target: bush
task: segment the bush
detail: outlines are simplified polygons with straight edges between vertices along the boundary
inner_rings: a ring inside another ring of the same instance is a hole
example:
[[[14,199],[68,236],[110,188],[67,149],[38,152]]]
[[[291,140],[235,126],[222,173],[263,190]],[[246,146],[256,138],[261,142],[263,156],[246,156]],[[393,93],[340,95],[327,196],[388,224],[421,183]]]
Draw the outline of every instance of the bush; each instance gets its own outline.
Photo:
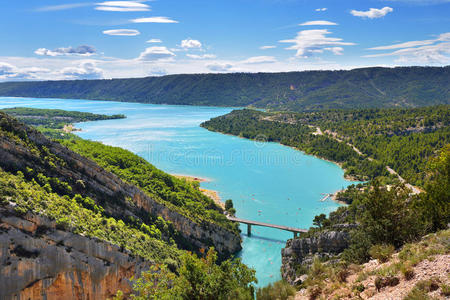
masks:
[[[441,294],[446,297],[449,297],[450,295],[450,285],[442,284],[441,287]]]
[[[369,253],[370,254],[372,258],[376,259],[380,262],[383,263],[388,261],[391,257],[395,250],[394,246],[390,245],[380,244],[376,245],[375,245],[370,248]]]
[[[384,277],[378,276],[375,279],[375,286],[377,290],[378,291],[379,291],[383,288],[389,286],[395,286],[399,284],[399,278],[395,276],[388,276]]]
[[[400,270],[404,277],[406,281],[407,279],[408,281],[414,278],[415,274],[413,268],[408,265],[403,264],[400,269]]]
[[[256,295],[256,299],[259,300],[271,300],[275,299],[280,300],[286,300],[295,295],[296,290],[290,285],[287,282],[283,281],[278,281],[273,284],[269,284],[269,285],[263,288],[258,289]]]

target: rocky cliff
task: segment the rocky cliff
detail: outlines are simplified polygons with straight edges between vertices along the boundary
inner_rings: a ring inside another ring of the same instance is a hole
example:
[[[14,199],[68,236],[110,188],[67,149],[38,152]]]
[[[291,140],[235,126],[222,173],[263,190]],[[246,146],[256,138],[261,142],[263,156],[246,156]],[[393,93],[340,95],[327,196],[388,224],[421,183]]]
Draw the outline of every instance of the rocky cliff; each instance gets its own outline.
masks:
[[[56,178],[66,182],[71,186],[73,194],[77,193],[93,198],[104,207],[108,214],[114,217],[121,218],[131,216],[136,218],[145,219],[147,215],[160,216],[173,223],[175,229],[179,232],[182,239],[180,244],[187,249],[192,250],[214,246],[221,257],[226,257],[241,250],[239,235],[215,224],[207,222],[198,223],[156,201],[133,185],[126,183],[110,172],[105,170],[92,161],[70,150],[58,143],[51,141],[36,130],[25,126],[4,114],[0,113],[0,122],[3,123],[2,127],[22,138],[27,143],[19,142],[7,134],[0,134],[0,167],[7,171],[14,172],[20,170],[25,173],[31,168],[35,173],[39,172],[49,177]]]
[[[126,293],[131,292],[131,285],[129,279],[133,276],[138,276],[144,270],[148,269],[150,262],[134,257],[128,252],[114,245],[57,229],[54,222],[46,218],[29,213],[25,215],[17,215],[11,206],[0,209],[0,299],[105,299],[114,295],[119,288]]]
[[[297,269],[302,266],[307,266],[311,264],[314,256],[323,257],[330,257],[340,253],[347,248],[350,236],[348,232],[338,231],[326,231],[312,237],[304,238],[299,238],[288,240],[285,248],[282,249],[282,265],[281,270],[283,279],[292,284],[293,284],[299,280],[296,273]]]

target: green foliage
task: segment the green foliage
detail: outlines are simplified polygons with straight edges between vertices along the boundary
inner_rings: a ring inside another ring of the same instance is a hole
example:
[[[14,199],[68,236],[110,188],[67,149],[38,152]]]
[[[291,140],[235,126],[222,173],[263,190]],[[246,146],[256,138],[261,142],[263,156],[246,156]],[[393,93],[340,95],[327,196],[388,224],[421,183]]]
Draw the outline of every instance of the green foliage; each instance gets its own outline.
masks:
[[[422,195],[423,199],[421,203],[422,207],[430,221],[433,231],[440,229],[446,228],[450,221],[450,144],[441,150],[439,155],[431,161],[430,168],[430,180],[426,186],[425,191],[427,192]]]
[[[125,181],[135,185],[159,202],[197,222],[212,222],[237,233],[238,232],[237,225],[227,220],[213,200],[205,195],[193,185],[183,180],[170,175],[156,168],[151,164],[142,158],[126,150],[116,147],[108,146],[101,143],[78,139],[80,140],[67,140],[61,141],[62,144],[81,155],[91,159],[107,170],[115,174],[120,178]]]
[[[291,285],[284,281],[278,281],[274,283],[262,288],[259,288],[256,293],[256,299],[259,300],[287,300],[294,296],[295,296],[296,291]]]
[[[184,299],[188,300],[219,299],[253,299],[253,294],[254,290],[253,283],[256,282],[255,271],[242,264],[239,259],[227,260],[219,264],[217,262],[217,253],[211,248],[207,253],[204,258],[197,258],[194,254],[186,253],[181,256],[182,265],[178,272],[178,276],[170,272],[165,265],[156,266],[151,270],[143,274],[143,276],[137,280],[134,286],[135,294],[131,296],[134,299],[142,300],[147,299]]]
[[[268,141],[272,141],[297,148],[309,154],[316,155],[342,164],[346,171],[346,175],[365,180],[381,176],[392,181],[395,177],[387,172],[386,166],[390,166],[411,183],[422,186],[425,179],[428,160],[435,155],[436,151],[450,142],[450,111],[448,105],[411,109],[370,109],[348,110],[331,110],[309,113],[269,113],[252,110],[244,110],[234,111],[229,114],[212,119],[200,125],[207,129],[252,139],[257,139],[263,136]],[[312,127],[319,127],[324,134],[311,134],[316,130]],[[351,143],[364,154],[360,155],[347,143]],[[341,142],[332,138],[332,132]]]
[[[14,108],[9,108],[0,110],[1,111],[10,115],[16,118],[20,121],[28,125],[37,126],[42,126],[53,129],[62,129],[65,125],[73,123],[91,121],[101,120],[118,119],[125,118],[124,114],[110,116],[85,112],[72,111],[68,111],[56,109],[42,109],[19,107]]]
[[[275,73],[197,74],[189,74],[127,79],[47,81],[43,82],[9,82],[0,84],[0,96],[59,98],[110,100],[132,102],[193,105],[232,106],[240,107],[252,105],[256,107],[295,111],[316,110],[331,108],[392,107],[413,107],[448,103],[449,95],[448,90],[450,74],[450,67],[433,67],[361,68],[348,71],[318,71]]]
[[[402,299],[407,300],[421,300],[434,299],[429,296],[428,297],[428,293],[434,291],[438,289],[440,281],[439,280],[435,278],[430,278],[432,279],[422,280],[416,283],[416,284],[409,294],[405,297]]]
[[[381,244],[377,244],[375,245],[374,245],[370,248],[369,253],[372,258],[376,259],[381,263],[383,263],[388,262],[395,250],[394,246],[390,245]]]
[[[322,214],[315,216],[313,220],[313,224],[321,229],[330,225],[331,224],[330,220],[328,220],[325,214]]]
[[[18,213],[25,213],[29,211],[48,217],[55,220],[59,228],[90,237],[95,237],[119,246],[129,250],[134,254],[152,260],[161,262],[170,259],[179,265],[179,256],[181,252],[175,247],[161,241],[161,233],[152,225],[146,225],[151,230],[140,230],[117,219],[103,215],[103,209],[95,204],[92,199],[78,195],[72,198],[67,195],[61,196],[51,191],[47,185],[42,186],[34,180],[27,181],[20,172],[16,175],[0,170],[0,204],[5,205],[11,202]]]
[[[225,202],[225,210],[227,210],[227,211],[232,208],[233,208],[233,203],[231,199],[227,199]]]

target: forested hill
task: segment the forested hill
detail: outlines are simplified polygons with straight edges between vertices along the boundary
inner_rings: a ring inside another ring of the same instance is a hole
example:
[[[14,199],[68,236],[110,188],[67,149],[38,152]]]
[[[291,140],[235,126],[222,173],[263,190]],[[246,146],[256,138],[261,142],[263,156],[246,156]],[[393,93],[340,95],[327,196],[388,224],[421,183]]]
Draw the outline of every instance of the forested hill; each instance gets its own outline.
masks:
[[[364,68],[347,71],[314,71],[279,73],[248,73],[171,75],[166,76],[128,79],[54,81],[36,82],[14,82],[0,83],[0,96],[38,97],[109,100],[144,103],[225,106],[250,106],[280,110],[302,111],[335,108],[404,107],[414,107],[441,104],[450,104],[450,66],[445,67],[432,67]]]

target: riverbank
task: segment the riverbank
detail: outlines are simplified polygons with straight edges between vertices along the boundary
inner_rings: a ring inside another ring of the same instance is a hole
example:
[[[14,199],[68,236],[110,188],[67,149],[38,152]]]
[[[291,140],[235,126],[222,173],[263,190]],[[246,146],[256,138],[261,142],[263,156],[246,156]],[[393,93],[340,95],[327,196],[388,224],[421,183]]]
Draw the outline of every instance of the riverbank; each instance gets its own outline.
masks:
[[[223,209],[225,209],[225,207],[224,203],[219,195],[217,191],[206,189],[199,187],[199,190],[205,195],[214,200],[214,201],[217,205]],[[210,179],[202,178],[188,175],[176,174],[170,174],[173,176],[180,179],[183,179],[189,182],[198,182],[198,183],[211,181]]]

